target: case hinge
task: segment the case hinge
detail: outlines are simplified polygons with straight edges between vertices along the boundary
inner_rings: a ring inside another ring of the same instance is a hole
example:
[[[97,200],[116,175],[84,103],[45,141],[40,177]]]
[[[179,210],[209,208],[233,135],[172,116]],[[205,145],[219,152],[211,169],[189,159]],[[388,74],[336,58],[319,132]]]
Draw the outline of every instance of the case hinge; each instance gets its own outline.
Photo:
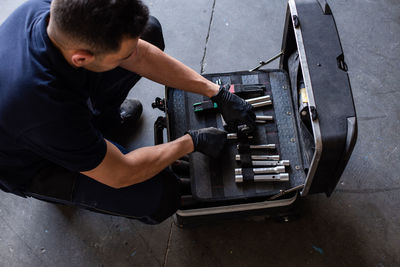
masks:
[[[332,13],[331,9],[329,5],[326,1],[327,0],[318,0],[318,2],[320,5],[322,10],[325,15],[331,15]]]

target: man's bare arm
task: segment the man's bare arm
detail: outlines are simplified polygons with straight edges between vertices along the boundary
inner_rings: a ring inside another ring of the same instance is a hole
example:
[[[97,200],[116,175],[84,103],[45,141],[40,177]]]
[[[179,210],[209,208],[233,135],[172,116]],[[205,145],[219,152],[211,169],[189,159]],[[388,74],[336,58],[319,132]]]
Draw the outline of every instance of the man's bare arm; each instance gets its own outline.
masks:
[[[137,149],[125,155],[120,152],[116,146],[106,140],[107,146],[107,151],[105,157],[101,163],[95,168],[92,170],[83,172],[81,173],[111,187],[116,188],[120,188],[142,182],[154,176],[176,160],[189,153],[193,152],[194,148],[192,138],[187,134],[180,138],[168,143],[150,147],[145,147]]]
[[[210,97],[216,95],[220,87],[206,79],[190,68],[162,51],[148,42],[139,39],[137,50],[131,57],[123,61],[120,65],[121,67],[145,77],[161,84]]]

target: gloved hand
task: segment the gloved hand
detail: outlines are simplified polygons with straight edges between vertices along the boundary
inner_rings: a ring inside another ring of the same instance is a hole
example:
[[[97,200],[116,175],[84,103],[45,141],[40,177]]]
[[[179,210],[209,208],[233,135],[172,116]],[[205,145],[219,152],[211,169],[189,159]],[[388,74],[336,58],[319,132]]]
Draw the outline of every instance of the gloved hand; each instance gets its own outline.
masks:
[[[215,158],[218,157],[222,150],[227,139],[227,134],[225,131],[212,127],[208,127],[210,128],[205,128],[197,130],[190,130],[187,132],[192,138],[194,146],[194,150]]]
[[[256,128],[255,120],[256,116],[253,111],[253,107],[243,99],[238,96],[233,94],[228,91],[230,86],[229,84],[221,86],[217,95],[211,97],[211,100],[217,104],[222,114],[224,119],[228,125],[229,131],[237,131],[237,127],[244,124],[248,126],[249,129],[245,132],[251,132]]]

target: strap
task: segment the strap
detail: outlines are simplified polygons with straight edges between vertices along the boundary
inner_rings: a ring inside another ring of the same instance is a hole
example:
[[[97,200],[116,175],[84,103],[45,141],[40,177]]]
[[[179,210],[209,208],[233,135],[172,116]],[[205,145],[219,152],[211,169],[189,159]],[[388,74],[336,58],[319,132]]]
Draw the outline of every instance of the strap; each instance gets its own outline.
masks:
[[[252,168],[242,168],[243,181],[246,182],[254,182],[254,173]]]
[[[211,189],[211,193],[213,198],[223,198],[225,195],[224,190],[223,173],[222,171],[220,162],[211,158],[210,157],[208,161],[209,163],[210,173]],[[210,112],[208,113],[206,112],[203,117],[206,127],[217,127],[217,125],[216,116],[214,112]],[[205,96],[203,99],[207,99]]]
[[[247,143],[239,143],[238,146],[238,150],[240,154],[249,153],[251,152],[250,145]]]
[[[240,155],[241,163],[242,168],[251,167],[252,167],[252,162],[250,154],[242,154]]]

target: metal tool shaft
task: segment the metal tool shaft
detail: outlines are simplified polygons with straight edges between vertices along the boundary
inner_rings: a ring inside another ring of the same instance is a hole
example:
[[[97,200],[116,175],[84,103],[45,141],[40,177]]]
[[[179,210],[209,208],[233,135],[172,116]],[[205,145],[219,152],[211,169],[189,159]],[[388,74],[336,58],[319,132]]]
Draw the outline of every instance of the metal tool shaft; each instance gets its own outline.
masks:
[[[265,144],[261,145],[250,145],[249,148],[252,149],[275,149],[276,147],[276,145],[274,144]],[[240,145],[237,145],[237,149],[240,149]]]
[[[264,66],[270,63],[278,58],[284,54],[284,53],[282,50],[280,53],[266,61],[260,61],[258,66],[248,71],[250,72],[255,71]]]
[[[270,97],[270,95],[265,95],[267,96],[264,96],[248,99],[245,100],[247,103],[252,104],[266,101],[271,100]]]
[[[227,135],[227,139],[229,140],[233,140],[238,138],[236,133],[228,133]],[[252,139],[254,137],[252,136],[247,136],[248,139]]]
[[[271,105],[272,105],[272,101],[270,100],[266,101],[260,102],[258,102],[251,105],[255,108],[260,107]]]
[[[253,181],[256,182],[285,182],[289,181],[289,174],[287,173],[279,173],[281,174],[263,175],[255,175]],[[235,175],[235,182],[237,183],[241,183],[245,180],[244,179],[243,175]]]
[[[271,121],[273,120],[273,116],[267,116],[261,115],[263,116],[259,115],[261,116],[256,116],[256,120],[261,121]]]
[[[276,144],[264,144],[262,145],[250,145],[250,149],[276,149]]]
[[[285,171],[285,166],[275,166],[277,167],[269,168],[253,168],[254,173],[257,174],[275,173],[284,173]]]
[[[255,175],[256,174],[260,174],[277,173],[284,173],[285,171],[285,166],[276,166],[278,167],[264,168],[254,168],[252,169]],[[236,168],[235,170],[235,174],[238,175],[239,175],[243,174],[244,170],[241,168]]]
[[[274,160],[278,161],[280,160],[280,156],[278,155],[251,155],[251,159],[256,160]],[[236,155],[236,157],[235,157],[237,161],[240,161],[241,160],[241,156],[240,155]]]
[[[252,154],[251,159],[258,160],[280,160],[280,156],[278,155],[253,155]]]
[[[290,161],[288,160],[283,160],[279,161],[252,161],[252,166],[290,166]]]

